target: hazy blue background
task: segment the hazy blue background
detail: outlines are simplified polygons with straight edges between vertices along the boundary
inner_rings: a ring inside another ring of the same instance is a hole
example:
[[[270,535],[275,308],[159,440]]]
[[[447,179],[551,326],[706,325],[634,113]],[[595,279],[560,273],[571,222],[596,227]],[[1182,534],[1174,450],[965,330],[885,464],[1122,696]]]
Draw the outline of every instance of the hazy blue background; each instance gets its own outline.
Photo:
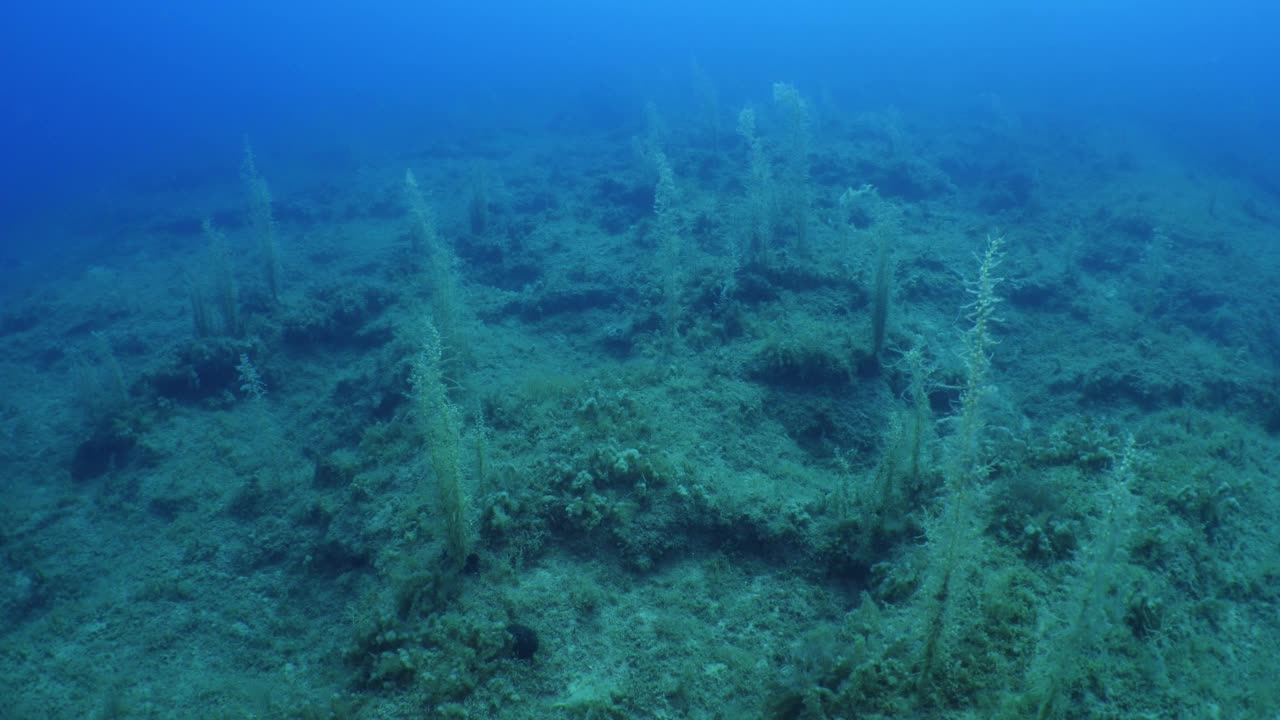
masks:
[[[1274,151],[1280,104],[1276,39],[1280,16],[1276,2],[1198,3],[1084,0],[1067,3],[926,1],[773,3],[611,2],[176,2],[143,0],[125,3],[67,2],[9,4],[0,14],[3,164],[1,213],[5,221],[28,219],[124,181],[197,182],[202,174],[236,167],[244,135],[277,152],[322,152],[335,146],[393,153],[410,138],[438,130],[483,129],[491,123],[538,123],[556,115],[591,124],[639,122],[638,104],[664,86],[688,87],[690,61],[696,57],[716,83],[726,112],[776,79],[793,82],[808,92],[827,87],[868,106],[942,107],[992,93],[1016,113],[1057,119],[1065,124],[1143,121],[1277,188]],[[5,255],[25,255],[17,235],[4,234]]]

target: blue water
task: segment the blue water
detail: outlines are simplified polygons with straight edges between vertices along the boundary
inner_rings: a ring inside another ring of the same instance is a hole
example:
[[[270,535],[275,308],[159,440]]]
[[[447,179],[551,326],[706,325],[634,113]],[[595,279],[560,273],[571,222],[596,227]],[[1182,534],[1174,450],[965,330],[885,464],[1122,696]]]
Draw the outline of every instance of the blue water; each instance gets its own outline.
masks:
[[[3,10],[3,182],[6,215],[32,203],[51,202],[122,176],[159,175],[207,167],[238,146],[241,135],[321,145],[444,121],[484,125],[511,121],[537,109],[574,107],[586,93],[606,93],[625,105],[676,81],[695,57],[716,77],[726,101],[778,77],[868,103],[937,107],[993,92],[1023,112],[1054,116],[1065,125],[1142,119],[1193,143],[1264,155],[1265,165],[1275,167],[1274,126],[1280,107],[1275,30],[1280,24],[1280,9],[1267,2],[1030,2],[797,3],[465,2],[399,3],[131,3],[125,8],[95,3],[14,4]]]

